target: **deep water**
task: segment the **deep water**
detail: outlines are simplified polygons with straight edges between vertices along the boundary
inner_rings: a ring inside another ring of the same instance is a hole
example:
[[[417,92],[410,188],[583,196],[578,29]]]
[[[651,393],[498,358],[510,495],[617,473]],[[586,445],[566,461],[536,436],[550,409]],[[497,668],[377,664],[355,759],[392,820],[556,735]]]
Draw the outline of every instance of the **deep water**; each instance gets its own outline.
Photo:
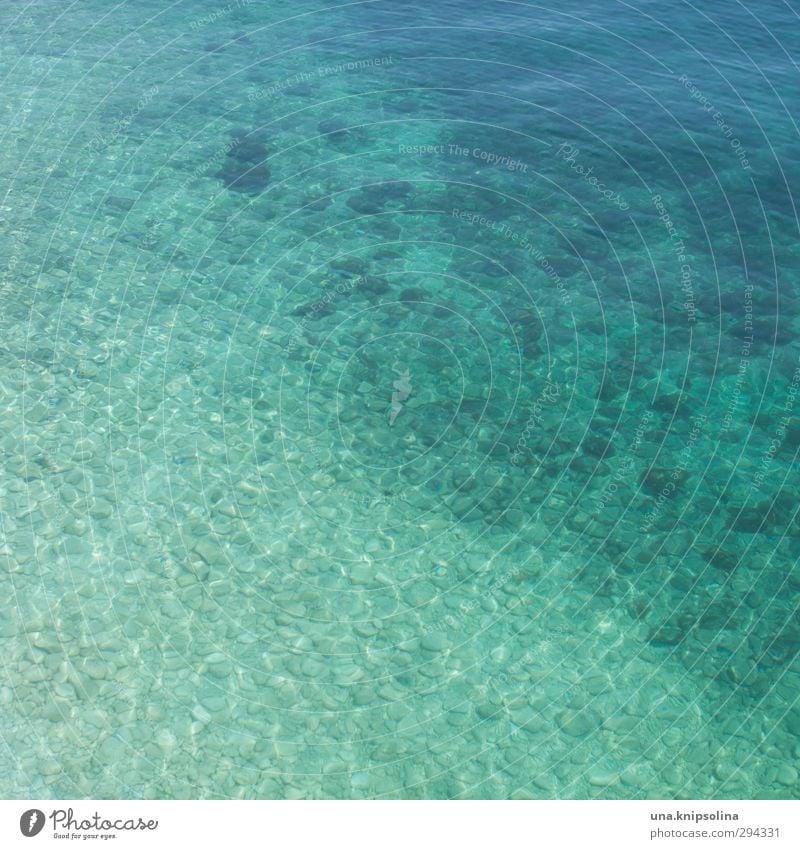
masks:
[[[521,2],[216,2],[32,3],[0,5],[0,297],[0,638],[0,798],[800,798],[799,522],[796,460],[800,449],[800,245],[796,199],[800,190],[800,22],[795,8],[778,0],[688,3],[565,0],[551,7]]]

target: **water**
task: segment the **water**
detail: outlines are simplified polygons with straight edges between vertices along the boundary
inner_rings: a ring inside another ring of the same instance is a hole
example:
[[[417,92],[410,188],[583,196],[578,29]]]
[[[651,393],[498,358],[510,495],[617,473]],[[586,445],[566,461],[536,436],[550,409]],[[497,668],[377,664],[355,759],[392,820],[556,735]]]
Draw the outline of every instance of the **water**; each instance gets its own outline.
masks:
[[[39,798],[737,798],[798,798],[800,540],[794,463],[800,446],[797,237],[798,18],[787,4],[563,2],[555,8],[513,3],[244,3],[11,4],[2,10],[2,334],[0,346],[3,571],[0,796]]]

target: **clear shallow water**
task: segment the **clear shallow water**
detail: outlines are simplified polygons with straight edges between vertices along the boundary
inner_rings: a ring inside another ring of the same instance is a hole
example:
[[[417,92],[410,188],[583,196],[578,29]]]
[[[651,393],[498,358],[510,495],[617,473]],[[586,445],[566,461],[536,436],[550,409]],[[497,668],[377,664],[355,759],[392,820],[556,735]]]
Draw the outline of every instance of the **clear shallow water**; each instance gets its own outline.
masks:
[[[11,797],[796,798],[799,794],[797,450],[800,446],[797,245],[797,16],[783,3],[627,6],[606,1],[548,8],[514,3],[373,4],[24,4],[0,12],[3,85],[0,358],[3,570],[0,794]]]

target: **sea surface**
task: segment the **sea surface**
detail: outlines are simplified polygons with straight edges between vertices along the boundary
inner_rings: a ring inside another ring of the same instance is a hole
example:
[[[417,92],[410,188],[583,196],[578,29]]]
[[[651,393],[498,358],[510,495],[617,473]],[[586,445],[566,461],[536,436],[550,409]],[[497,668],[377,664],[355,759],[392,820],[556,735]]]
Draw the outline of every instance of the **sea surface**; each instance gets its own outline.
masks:
[[[22,1],[0,7],[0,798],[301,798],[800,798],[800,499],[800,227],[800,21],[796,5],[778,0],[489,2],[274,0]]]

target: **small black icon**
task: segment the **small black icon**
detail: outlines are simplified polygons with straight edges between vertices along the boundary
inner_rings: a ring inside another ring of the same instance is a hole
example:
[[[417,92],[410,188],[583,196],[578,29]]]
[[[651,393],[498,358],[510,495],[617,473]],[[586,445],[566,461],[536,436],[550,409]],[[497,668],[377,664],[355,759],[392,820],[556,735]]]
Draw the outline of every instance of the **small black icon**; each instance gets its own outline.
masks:
[[[23,835],[30,837],[38,835],[44,827],[45,821],[45,815],[40,809],[31,809],[24,812],[20,819],[20,829]]]

